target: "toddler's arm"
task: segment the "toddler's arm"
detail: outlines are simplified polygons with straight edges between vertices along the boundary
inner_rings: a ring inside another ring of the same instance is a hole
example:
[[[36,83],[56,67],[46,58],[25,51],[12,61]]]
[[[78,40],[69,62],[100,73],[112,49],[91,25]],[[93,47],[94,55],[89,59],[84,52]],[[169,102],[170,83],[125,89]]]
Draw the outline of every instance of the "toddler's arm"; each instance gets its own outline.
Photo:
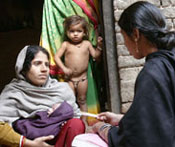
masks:
[[[61,59],[61,58],[64,54],[66,50],[66,44],[68,43],[64,42],[63,42],[61,46],[57,52],[56,53],[54,58],[56,65],[60,67],[66,75],[70,76],[72,73],[72,71],[65,66]]]
[[[94,49],[91,43],[89,46],[89,50],[91,55],[94,59],[96,59],[101,55],[102,47],[102,39],[103,41],[102,37],[98,37],[98,40],[97,47],[98,48]]]

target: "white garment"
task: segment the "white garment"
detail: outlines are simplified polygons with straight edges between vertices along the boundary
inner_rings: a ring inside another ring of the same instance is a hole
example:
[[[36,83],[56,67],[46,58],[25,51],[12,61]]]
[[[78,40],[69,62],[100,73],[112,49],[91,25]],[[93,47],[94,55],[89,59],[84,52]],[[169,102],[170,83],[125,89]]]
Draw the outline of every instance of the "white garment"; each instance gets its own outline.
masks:
[[[108,147],[107,143],[102,139],[99,137],[99,135],[91,133],[89,133],[85,134],[77,135],[74,139],[72,143],[72,147]]]

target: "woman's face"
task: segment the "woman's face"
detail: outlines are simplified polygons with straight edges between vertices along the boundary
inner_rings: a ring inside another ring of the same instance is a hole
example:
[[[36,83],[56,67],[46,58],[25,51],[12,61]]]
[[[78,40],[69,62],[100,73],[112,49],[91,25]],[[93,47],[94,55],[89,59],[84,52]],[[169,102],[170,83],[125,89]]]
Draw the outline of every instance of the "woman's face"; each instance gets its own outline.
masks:
[[[34,85],[39,86],[41,86],[45,84],[48,78],[49,74],[49,60],[47,56],[47,55],[40,51],[35,55],[35,56],[33,60],[31,61],[31,65],[30,69],[27,73],[26,76],[29,81]]]
[[[140,53],[138,44],[136,44],[136,43],[132,37],[127,35],[125,31],[121,30],[121,34],[123,35],[125,45],[127,48],[131,56],[132,55],[134,58],[139,59],[143,57],[140,55]]]

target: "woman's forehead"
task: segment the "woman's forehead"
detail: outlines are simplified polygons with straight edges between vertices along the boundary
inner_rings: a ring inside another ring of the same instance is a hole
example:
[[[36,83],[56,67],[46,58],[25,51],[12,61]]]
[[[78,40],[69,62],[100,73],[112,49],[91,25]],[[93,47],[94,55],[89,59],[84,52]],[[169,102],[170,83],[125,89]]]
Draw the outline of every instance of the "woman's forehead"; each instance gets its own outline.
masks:
[[[42,60],[49,61],[49,60],[47,55],[41,51],[39,51],[35,56],[33,60]]]

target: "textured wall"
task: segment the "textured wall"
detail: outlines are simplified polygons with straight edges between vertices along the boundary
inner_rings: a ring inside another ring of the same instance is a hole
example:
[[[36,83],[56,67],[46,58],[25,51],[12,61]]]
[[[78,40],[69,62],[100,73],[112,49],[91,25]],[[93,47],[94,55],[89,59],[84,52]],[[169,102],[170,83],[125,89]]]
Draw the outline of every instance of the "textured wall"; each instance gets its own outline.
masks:
[[[138,60],[134,59],[133,57],[129,55],[129,53],[124,45],[124,43],[122,35],[121,35],[119,26],[117,24],[119,18],[122,11],[131,4],[137,1],[138,0],[114,0],[114,13],[115,23],[116,41],[117,43],[116,48],[118,56],[118,64],[120,83],[120,87],[121,107],[121,112],[124,113],[127,111],[131,104],[133,99],[134,91],[134,86],[135,80],[144,63],[144,59]],[[172,30],[175,28],[175,0],[146,0],[154,4],[161,9],[162,12],[165,16],[167,20],[167,24],[169,29]]]

